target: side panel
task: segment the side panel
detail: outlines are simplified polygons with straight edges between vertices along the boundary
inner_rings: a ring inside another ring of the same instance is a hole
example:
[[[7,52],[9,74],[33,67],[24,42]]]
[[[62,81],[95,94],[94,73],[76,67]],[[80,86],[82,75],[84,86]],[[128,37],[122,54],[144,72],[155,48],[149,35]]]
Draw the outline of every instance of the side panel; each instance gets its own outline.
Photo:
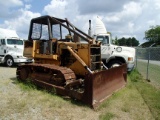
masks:
[[[29,58],[33,58],[33,42],[31,41],[24,41],[24,49],[23,54],[24,56]]]
[[[90,51],[89,46],[90,48],[89,44],[78,43],[68,42],[58,42],[57,49],[57,50],[60,55],[64,55],[65,54],[61,51],[65,50],[69,52],[70,53],[69,58],[68,58],[70,62],[67,62],[69,63],[64,66],[66,66],[73,70],[74,71],[76,75],[85,76],[86,72],[87,74],[88,72],[81,63],[77,60],[76,59],[67,49],[67,46],[70,46],[75,53],[83,60],[88,67],[90,67],[91,62],[90,55]],[[72,60],[73,59],[75,60]]]
[[[89,72],[80,64],[82,63],[78,63],[80,62],[76,60],[76,62],[75,62],[70,66],[68,67],[70,68],[78,75],[83,75],[84,77],[85,73]],[[89,57],[89,53],[88,49],[84,49],[86,48],[82,49],[78,49],[78,53],[77,53],[79,56],[86,64],[87,65],[89,66],[89,59],[87,59],[91,57]]]

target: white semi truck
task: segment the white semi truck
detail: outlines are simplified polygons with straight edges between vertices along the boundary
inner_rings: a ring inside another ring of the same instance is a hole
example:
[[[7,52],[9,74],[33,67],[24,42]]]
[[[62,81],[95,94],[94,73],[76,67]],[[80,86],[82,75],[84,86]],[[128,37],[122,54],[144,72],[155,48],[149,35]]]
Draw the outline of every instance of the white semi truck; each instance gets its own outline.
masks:
[[[91,25],[91,20],[89,20],[89,29],[88,34],[93,37],[97,40],[101,42],[102,43],[101,48],[101,56],[104,64],[109,68],[115,67],[120,65],[126,62],[128,71],[130,71],[134,68],[135,62],[135,48],[122,46],[119,46],[112,44],[112,42],[110,34],[108,34],[104,24],[101,20],[101,19],[97,17],[96,22],[95,28],[94,30],[94,34],[92,34]]]
[[[24,41],[20,39],[19,38],[19,37],[16,32],[17,31],[6,29],[4,29],[0,28],[0,63],[10,67],[14,65],[14,64],[23,63],[27,63],[32,62],[32,59],[27,58],[23,56],[24,45]]]

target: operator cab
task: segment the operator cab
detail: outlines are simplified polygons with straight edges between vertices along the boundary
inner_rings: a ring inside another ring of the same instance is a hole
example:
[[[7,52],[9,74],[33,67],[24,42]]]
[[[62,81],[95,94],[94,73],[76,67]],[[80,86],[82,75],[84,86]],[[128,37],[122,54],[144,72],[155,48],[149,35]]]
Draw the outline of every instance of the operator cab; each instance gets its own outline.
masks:
[[[39,53],[42,54],[54,54],[56,53],[57,41],[70,42],[80,42],[80,38],[81,38],[88,42],[92,42],[92,37],[89,36],[80,30],[78,29],[73,25],[66,19],[61,19],[53,17],[47,15],[45,16],[44,16],[32,19],[31,21],[29,33],[28,40],[31,42],[35,41],[38,42],[39,46]]]
[[[55,54],[56,52],[57,41],[63,41],[67,42],[72,40],[72,38],[68,36],[72,36],[71,32],[70,32],[65,28],[63,26],[64,23],[67,27],[66,21],[67,22],[66,20],[53,17],[47,16],[43,16],[41,17],[32,19],[31,21],[29,34],[28,39],[28,40],[32,41],[33,40],[37,40],[35,41],[39,42],[39,53],[42,54]],[[67,34],[67,38],[66,36]],[[65,34],[62,34],[63,33]]]

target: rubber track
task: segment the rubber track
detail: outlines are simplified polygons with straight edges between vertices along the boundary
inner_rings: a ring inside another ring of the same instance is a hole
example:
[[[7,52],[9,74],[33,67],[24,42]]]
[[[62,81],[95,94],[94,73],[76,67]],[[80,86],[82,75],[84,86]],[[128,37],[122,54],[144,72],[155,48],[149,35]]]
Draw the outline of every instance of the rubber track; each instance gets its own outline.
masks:
[[[17,73],[16,71],[17,77],[17,79],[20,79],[20,73],[22,68],[35,68],[35,69],[40,67],[44,69],[49,69],[53,71],[57,71],[62,73],[66,81],[71,80],[76,80],[76,77],[74,73],[70,68],[59,66],[52,64],[42,64],[32,63],[30,64],[22,65],[17,68]]]

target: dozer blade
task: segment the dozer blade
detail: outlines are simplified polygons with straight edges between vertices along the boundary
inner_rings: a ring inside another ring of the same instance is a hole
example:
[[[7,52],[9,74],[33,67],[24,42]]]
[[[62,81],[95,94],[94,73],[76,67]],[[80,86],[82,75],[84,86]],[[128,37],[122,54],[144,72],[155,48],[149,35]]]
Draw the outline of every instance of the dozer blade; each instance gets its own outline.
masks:
[[[92,74],[88,74],[85,79],[85,91],[83,101],[88,104],[92,106],[93,108],[97,108],[101,102],[102,102],[107,98],[113,94],[113,93],[126,85],[127,79],[127,69],[126,64],[123,65],[118,67],[112,68],[108,70],[103,71]]]

